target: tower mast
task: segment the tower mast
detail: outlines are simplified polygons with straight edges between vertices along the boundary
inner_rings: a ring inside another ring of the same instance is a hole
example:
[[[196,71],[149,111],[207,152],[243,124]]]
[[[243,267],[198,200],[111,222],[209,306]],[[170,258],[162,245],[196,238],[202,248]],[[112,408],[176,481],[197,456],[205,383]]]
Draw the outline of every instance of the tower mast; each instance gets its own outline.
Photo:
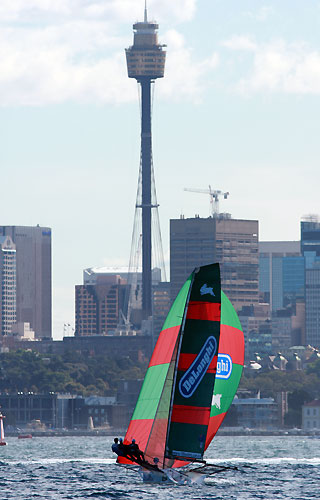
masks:
[[[126,50],[126,54],[128,74],[128,78],[135,78],[140,85],[141,89],[141,155],[142,193],[141,204],[136,206],[142,210],[142,304],[143,316],[145,319],[152,315],[152,288],[151,267],[152,237],[151,233],[152,217],[152,208],[156,208],[157,205],[152,205],[152,146],[151,113],[151,85],[155,79],[164,77],[164,72],[166,52],[163,50],[163,46],[158,43],[158,32],[159,25],[155,22],[149,22],[147,15],[147,5],[145,1],[144,18],[144,22],[138,22],[133,25],[134,35],[133,45]]]

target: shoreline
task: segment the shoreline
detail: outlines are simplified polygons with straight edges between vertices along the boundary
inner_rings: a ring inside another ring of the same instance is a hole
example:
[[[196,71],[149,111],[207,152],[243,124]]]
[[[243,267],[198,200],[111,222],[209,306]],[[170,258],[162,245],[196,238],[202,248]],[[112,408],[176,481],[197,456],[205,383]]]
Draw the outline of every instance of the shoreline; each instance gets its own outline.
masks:
[[[31,434],[34,437],[111,437],[125,435],[127,429],[95,429],[91,430],[48,430],[44,431],[22,430],[20,432],[14,431],[6,431],[5,433],[6,437],[17,437],[21,435]],[[320,437],[320,430],[309,431],[298,429],[279,429],[275,430],[249,429],[234,429],[221,428],[217,434],[217,436],[303,436]]]

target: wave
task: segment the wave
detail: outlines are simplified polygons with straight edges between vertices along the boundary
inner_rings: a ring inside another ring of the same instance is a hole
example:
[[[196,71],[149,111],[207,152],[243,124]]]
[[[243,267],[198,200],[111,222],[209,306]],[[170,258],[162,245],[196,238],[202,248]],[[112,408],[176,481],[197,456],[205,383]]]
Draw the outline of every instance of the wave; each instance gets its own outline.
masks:
[[[253,458],[237,457],[235,458],[213,459],[207,459],[206,461],[208,465],[217,465],[221,464],[225,465],[229,464],[246,465],[278,465],[282,464],[299,465],[307,465],[320,466],[320,457],[308,458],[286,457],[258,458]],[[49,458],[37,459],[11,460],[9,459],[0,461],[0,465],[36,465],[45,466],[62,464],[67,463],[83,463],[89,465],[93,464],[102,465],[117,465],[115,459],[91,457],[84,458],[74,457],[69,458]]]
[[[219,459],[215,460],[211,459],[206,460],[207,464],[223,464],[230,463],[246,465],[244,464],[270,465],[284,464],[297,465],[320,465],[320,457],[308,458],[286,457],[259,458],[253,459],[251,458],[249,459],[242,457],[235,458],[231,458]]]
[[[8,460],[2,461],[2,464],[11,465],[27,465],[31,464],[48,465],[52,465],[75,462],[89,464],[113,465],[115,465],[115,459],[93,458],[90,457],[86,458],[77,458],[52,458],[40,459],[32,460],[34,459],[26,460]]]

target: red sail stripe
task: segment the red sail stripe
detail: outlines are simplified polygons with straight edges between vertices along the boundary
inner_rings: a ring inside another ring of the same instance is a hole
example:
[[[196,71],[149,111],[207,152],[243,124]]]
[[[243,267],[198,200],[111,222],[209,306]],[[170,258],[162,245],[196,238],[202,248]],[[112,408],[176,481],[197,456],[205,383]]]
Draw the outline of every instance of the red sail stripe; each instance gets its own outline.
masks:
[[[231,356],[233,363],[243,365],[244,361],[244,339],[242,331],[234,327],[226,325],[221,324],[220,339],[219,344],[219,348],[218,352],[228,354]]]
[[[208,420],[209,422],[211,407],[197,407],[181,405],[173,405],[171,420],[172,422],[181,423],[195,424],[202,425],[208,425]]]
[[[148,367],[161,364],[170,363],[175,345],[177,337],[179,332],[180,326],[175,326],[161,331],[156,345],[151,358],[149,365]]]
[[[189,302],[187,313],[187,319],[203,320],[216,321],[220,321],[221,311],[221,303],[202,302],[198,302],[192,301],[194,302]]]
[[[222,422],[225,417],[227,412],[225,412],[218,415],[210,417],[209,422],[206,440],[205,449],[207,449],[209,445],[219,428]]]
[[[197,354],[183,353],[181,353],[179,358],[178,369],[178,370],[182,371],[186,371],[191,365],[197,356]],[[214,373],[216,372],[217,360],[217,356],[214,356],[213,360],[212,360],[206,373]]]

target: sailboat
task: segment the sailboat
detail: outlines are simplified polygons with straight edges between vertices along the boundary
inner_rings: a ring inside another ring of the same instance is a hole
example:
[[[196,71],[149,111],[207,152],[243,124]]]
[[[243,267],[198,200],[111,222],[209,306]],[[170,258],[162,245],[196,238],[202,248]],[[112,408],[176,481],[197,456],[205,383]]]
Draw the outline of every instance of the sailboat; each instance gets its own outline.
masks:
[[[7,445],[7,444],[4,438],[4,432],[3,419],[5,418],[0,411],[0,446],[4,446]]]
[[[205,452],[219,428],[234,398],[242,373],[244,358],[244,337],[239,319],[231,303],[221,289],[219,264],[209,264],[195,269],[180,290],[169,312],[153,352],[135,408],[124,439],[124,444],[130,444],[134,438],[144,456],[143,465],[125,457],[117,457],[118,464],[139,465],[139,469],[144,481],[170,481],[181,484],[194,482],[201,476],[220,472],[228,467],[210,466],[203,458]]]

